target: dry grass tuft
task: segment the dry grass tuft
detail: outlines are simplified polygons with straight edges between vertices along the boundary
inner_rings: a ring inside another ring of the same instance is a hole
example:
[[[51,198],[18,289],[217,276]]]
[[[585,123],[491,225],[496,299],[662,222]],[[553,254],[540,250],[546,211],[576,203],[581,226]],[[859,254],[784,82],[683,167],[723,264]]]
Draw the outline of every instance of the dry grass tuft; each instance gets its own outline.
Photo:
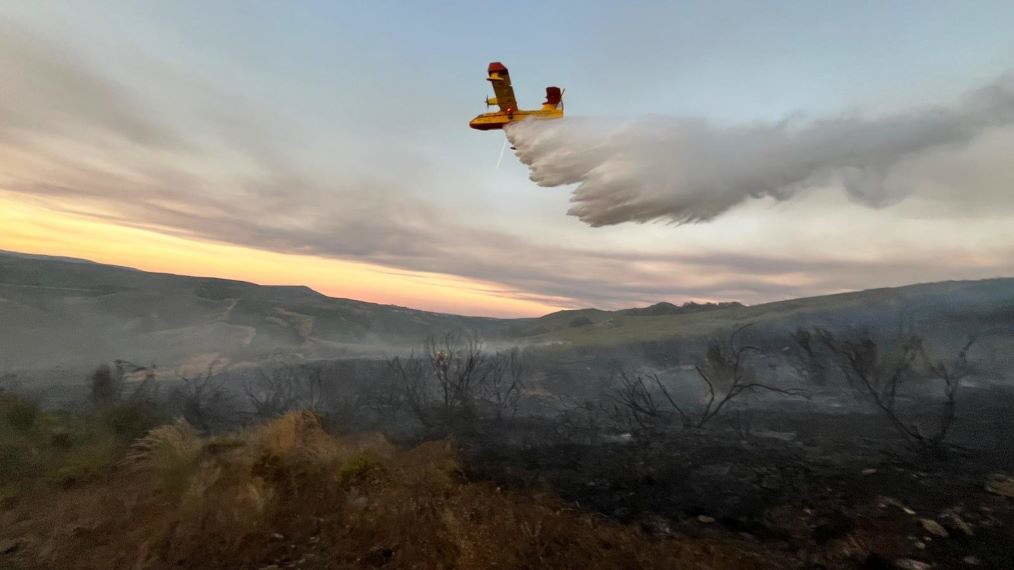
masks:
[[[145,436],[134,443],[124,462],[134,467],[152,471],[157,475],[163,490],[169,493],[177,495],[183,492],[196,466],[202,447],[202,443],[195,429],[184,420],[179,419],[175,423],[154,428]]]
[[[334,450],[333,441],[324,431],[319,418],[316,414],[306,411],[292,411],[266,423],[255,430],[252,437],[255,443],[263,452],[272,456],[293,458],[297,456],[326,458]]]
[[[77,515],[58,507],[74,503],[71,497],[55,497],[49,511],[37,505],[21,514],[22,520],[47,519],[69,529],[83,526],[82,517],[117,546],[106,548],[78,531],[50,532],[51,538],[26,549],[36,562],[53,567],[102,568],[253,568],[302,560],[301,568],[354,568],[380,566],[392,568],[765,568],[764,557],[740,543],[650,539],[635,527],[625,527],[574,509],[552,497],[520,492],[506,492],[487,484],[464,481],[453,444],[443,440],[400,451],[378,434],[336,438],[326,434],[315,414],[291,413],[253,429],[226,438],[202,439],[183,421],[153,430],[135,445],[129,460],[134,468],[124,471],[125,482],[89,489],[88,506]]]

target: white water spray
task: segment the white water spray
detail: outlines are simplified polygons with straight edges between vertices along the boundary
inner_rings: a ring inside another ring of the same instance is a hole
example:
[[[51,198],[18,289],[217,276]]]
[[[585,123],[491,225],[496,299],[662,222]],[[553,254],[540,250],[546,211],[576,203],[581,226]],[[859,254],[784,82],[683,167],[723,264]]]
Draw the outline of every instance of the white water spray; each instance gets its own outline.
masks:
[[[543,187],[576,184],[569,213],[594,226],[663,219],[681,224],[708,221],[750,198],[771,197],[783,201],[810,187],[835,183],[861,203],[876,207],[896,202],[918,188],[885,187],[884,180],[894,167],[927,151],[968,143],[990,128],[1014,124],[1014,74],[1009,74],[964,96],[957,104],[880,117],[849,115],[818,120],[719,126],[703,119],[654,117],[629,120],[574,118],[550,121],[525,121],[507,126],[505,132],[519,159],[530,168],[532,180]]]

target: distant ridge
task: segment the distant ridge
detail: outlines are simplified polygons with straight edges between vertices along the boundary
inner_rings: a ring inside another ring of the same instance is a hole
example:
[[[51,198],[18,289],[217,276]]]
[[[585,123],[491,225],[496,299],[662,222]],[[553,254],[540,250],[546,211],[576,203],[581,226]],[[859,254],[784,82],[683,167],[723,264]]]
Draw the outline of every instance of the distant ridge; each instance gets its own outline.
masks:
[[[748,306],[735,302],[674,304],[667,302],[620,310],[579,309],[559,311],[537,318],[508,319],[447,314],[355,300],[329,297],[302,285],[263,285],[237,280],[149,272],[73,258],[0,251],[0,366],[87,364],[118,358],[172,365],[201,355],[233,362],[255,360],[265,355],[282,353],[305,359],[379,356],[417,349],[427,337],[451,331],[474,331],[494,346],[519,343],[564,347],[622,346],[650,342],[710,337],[746,323],[756,324],[755,330],[789,331],[802,326],[880,326],[904,312],[940,334],[955,334],[964,327],[977,326],[1014,331],[1014,279],[1008,278],[918,284],[787,300]]]
[[[418,347],[428,336],[454,330],[472,330],[488,338],[499,337],[509,321],[437,313],[349,299],[328,297],[304,285],[263,285],[237,280],[150,272],[76,259],[0,251],[0,346],[0,366],[85,365],[120,358],[171,366],[198,357],[234,362],[254,360],[271,354],[284,354],[303,359],[372,356]]]
[[[46,260],[59,261],[71,263],[76,263],[95,264],[95,262],[86,259],[60,256],[53,256],[38,254],[24,253],[0,249],[0,255],[29,259]]]
[[[660,302],[650,306],[641,308],[633,308],[616,311],[616,314],[634,316],[654,316],[682,314],[728,308],[743,307],[747,305],[734,301],[733,302],[703,303],[688,302],[681,305],[677,305],[667,302]]]

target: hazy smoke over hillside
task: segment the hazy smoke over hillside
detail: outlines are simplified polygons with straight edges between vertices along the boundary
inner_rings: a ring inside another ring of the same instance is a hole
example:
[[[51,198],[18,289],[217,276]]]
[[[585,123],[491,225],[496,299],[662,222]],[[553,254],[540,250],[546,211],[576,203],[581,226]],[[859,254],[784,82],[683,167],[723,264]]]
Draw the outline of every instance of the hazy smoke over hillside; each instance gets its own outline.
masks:
[[[506,132],[520,160],[531,168],[531,179],[542,187],[577,184],[569,213],[594,226],[664,219],[679,223],[708,221],[747,199],[769,196],[782,201],[809,187],[835,183],[860,202],[876,207],[895,202],[914,190],[904,184],[884,184],[892,168],[929,150],[968,143],[989,128],[1014,123],[1014,75],[1008,74],[988,85],[970,92],[954,105],[878,117],[852,115],[809,121],[788,120],[776,123],[757,123],[735,126],[719,126],[702,119],[653,116],[628,121],[571,117],[561,121],[529,121],[511,126]]]

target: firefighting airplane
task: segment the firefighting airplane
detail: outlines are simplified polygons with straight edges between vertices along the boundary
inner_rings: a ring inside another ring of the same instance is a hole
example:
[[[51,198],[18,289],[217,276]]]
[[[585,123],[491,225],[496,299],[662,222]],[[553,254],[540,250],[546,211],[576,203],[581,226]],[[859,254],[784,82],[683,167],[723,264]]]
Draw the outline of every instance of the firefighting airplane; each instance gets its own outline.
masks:
[[[477,116],[468,123],[472,129],[483,130],[502,129],[505,125],[532,117],[543,119],[555,119],[562,118],[564,114],[563,105],[563,90],[555,86],[546,87],[546,100],[540,109],[534,110],[522,110],[518,108],[507,68],[500,62],[491,62],[488,67],[488,79],[492,84],[495,97],[485,99],[487,106],[499,105],[500,111],[481,114]]]

